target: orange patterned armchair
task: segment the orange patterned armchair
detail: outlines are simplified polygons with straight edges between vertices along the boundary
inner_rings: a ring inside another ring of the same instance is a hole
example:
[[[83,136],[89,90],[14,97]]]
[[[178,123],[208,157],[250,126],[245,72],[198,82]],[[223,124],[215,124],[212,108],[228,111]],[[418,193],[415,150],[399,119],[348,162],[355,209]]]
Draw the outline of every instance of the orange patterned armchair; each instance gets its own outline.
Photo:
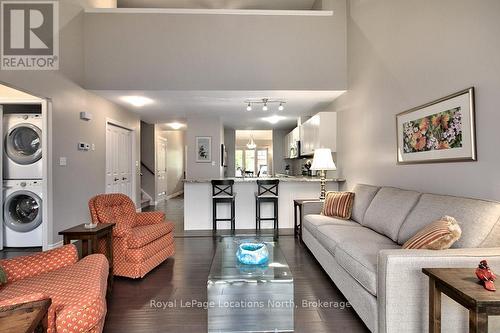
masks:
[[[94,223],[116,223],[113,232],[114,265],[113,270],[115,275],[133,278],[142,278],[150,271],[175,253],[174,235],[174,225],[170,222],[165,222],[165,214],[161,212],[147,212],[137,213],[131,199],[124,194],[100,194],[89,200],[89,209]],[[99,245],[100,252],[105,253],[104,242]]]
[[[0,312],[21,306],[25,303],[47,299],[51,299],[51,304],[48,309],[47,318],[43,321],[48,333],[78,332],[93,333],[100,333],[103,329],[106,312],[106,300],[107,280],[109,269],[108,262],[105,256],[101,254],[92,254],[78,261],[78,254],[75,246],[70,244],[56,249],[32,255],[0,260],[0,264],[7,275],[7,283],[0,287]],[[14,327],[14,332],[20,331]],[[0,331],[3,332],[1,325]]]

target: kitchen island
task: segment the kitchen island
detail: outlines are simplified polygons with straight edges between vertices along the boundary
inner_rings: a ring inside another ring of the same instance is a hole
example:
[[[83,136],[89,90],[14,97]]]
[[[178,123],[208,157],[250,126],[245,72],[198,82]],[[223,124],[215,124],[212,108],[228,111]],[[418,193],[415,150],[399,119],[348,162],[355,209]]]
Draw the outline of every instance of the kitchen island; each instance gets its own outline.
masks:
[[[212,188],[210,179],[186,179],[184,183],[184,230],[212,230]],[[318,198],[320,193],[320,181],[319,177],[288,176],[286,177],[276,177],[280,180],[279,189],[279,228],[293,228],[294,224],[293,217],[293,199],[311,199]],[[234,179],[235,205],[236,229],[255,229],[255,193],[257,189],[256,178],[225,178]],[[218,218],[226,218],[230,216],[230,206],[221,204],[218,207]],[[327,180],[327,190],[338,190],[339,184],[346,180],[336,178]],[[268,217],[272,215],[272,204],[263,203],[261,207],[261,217]],[[273,221],[261,221],[261,229],[273,229]],[[229,222],[218,222],[218,229],[230,229]]]

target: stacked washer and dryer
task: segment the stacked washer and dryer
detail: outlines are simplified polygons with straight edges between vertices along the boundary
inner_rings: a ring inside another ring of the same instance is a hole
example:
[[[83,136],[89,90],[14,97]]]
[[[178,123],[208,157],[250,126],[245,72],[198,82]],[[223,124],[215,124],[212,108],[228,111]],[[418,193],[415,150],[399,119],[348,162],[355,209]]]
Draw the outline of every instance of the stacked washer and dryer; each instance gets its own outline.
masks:
[[[42,113],[4,113],[3,118],[3,203],[3,227],[4,247],[35,247],[42,246],[42,226],[43,222],[42,213],[42,184],[43,180],[42,159]]]

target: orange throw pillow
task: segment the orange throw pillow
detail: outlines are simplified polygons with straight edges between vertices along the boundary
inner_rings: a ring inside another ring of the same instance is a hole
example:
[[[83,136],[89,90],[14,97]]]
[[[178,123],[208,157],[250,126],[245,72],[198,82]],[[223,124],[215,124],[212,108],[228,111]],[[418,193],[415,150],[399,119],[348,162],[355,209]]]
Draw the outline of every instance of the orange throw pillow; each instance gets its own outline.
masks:
[[[403,249],[421,249],[442,250],[450,248],[461,236],[461,229],[456,220],[453,217],[445,216],[437,221],[433,222],[425,227],[403,244]]]
[[[326,195],[325,200],[321,214],[327,216],[333,217],[341,219],[350,219],[354,200],[354,192],[327,192]]]

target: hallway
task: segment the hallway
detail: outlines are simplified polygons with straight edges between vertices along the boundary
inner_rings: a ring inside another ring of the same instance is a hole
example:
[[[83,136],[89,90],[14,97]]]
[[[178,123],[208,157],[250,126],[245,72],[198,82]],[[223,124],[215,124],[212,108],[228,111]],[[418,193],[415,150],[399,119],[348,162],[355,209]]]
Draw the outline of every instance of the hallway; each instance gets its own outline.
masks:
[[[185,236],[184,231],[184,197],[185,196],[182,195],[163,201],[156,206],[150,206],[142,210],[145,211],[161,211],[165,212],[167,220],[174,223],[175,227],[175,237],[180,237]]]

